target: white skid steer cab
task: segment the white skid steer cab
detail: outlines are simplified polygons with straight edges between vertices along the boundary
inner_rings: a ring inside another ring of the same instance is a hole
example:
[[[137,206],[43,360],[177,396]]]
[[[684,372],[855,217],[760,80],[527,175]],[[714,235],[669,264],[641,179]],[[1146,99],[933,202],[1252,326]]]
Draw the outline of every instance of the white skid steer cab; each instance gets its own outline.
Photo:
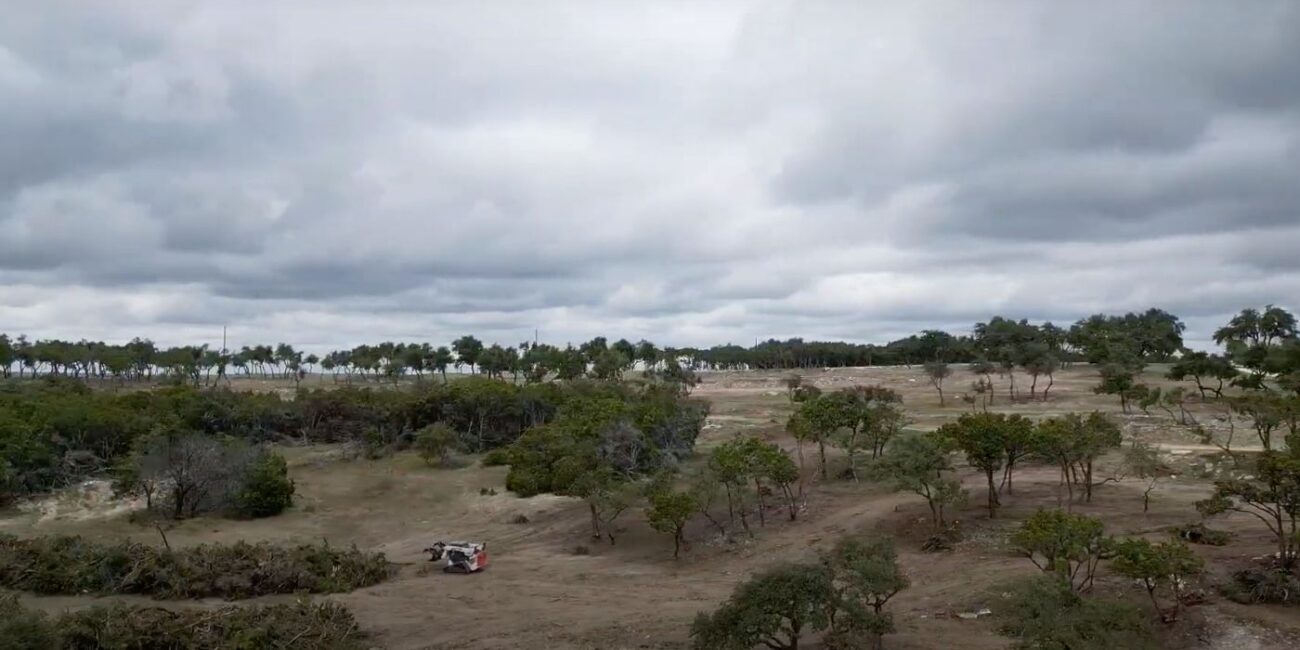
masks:
[[[488,557],[485,550],[487,544],[483,543],[457,541],[449,542],[440,541],[423,550],[431,555],[429,561],[434,562],[445,559],[444,572],[462,572],[467,574],[481,571],[488,565]]]

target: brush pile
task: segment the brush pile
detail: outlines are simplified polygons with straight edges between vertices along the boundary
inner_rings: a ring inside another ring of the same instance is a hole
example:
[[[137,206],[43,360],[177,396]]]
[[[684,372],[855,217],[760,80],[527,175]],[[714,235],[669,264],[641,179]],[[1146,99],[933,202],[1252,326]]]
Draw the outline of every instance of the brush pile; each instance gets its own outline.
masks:
[[[361,650],[369,646],[352,615],[344,606],[331,603],[297,603],[249,607],[228,606],[213,610],[191,609],[173,611],[161,608],[116,605],[94,607],[53,618],[21,607],[13,595],[0,598],[0,647],[60,650],[95,650],[103,648],[130,648],[138,650],[224,650],[234,648],[289,648],[311,650]]]
[[[251,544],[242,541],[231,545],[207,544],[173,551],[138,543],[101,544],[76,536],[53,536],[24,539],[0,534],[0,586],[42,594],[140,594],[162,599],[218,597],[231,600],[271,594],[306,593],[340,593],[379,583],[389,577],[393,568],[382,553],[365,553],[355,548],[340,550],[326,544],[280,547],[265,543]]]

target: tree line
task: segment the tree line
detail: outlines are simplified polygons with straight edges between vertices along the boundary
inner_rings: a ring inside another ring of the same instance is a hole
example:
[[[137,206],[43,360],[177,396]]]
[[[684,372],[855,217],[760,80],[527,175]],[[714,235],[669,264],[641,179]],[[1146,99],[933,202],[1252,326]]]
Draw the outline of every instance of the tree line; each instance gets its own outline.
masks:
[[[1153,362],[1167,361],[1183,350],[1183,322],[1159,308],[1120,315],[1096,314],[1063,328],[1048,322],[1040,324],[998,316],[974,325],[972,335],[956,335],[932,329],[881,345],[792,339],[763,341],[751,347],[728,344],[705,348],[659,346],[652,342],[597,337],[576,346],[531,342],[510,346],[487,344],[470,334],[445,345],[386,342],[317,354],[296,349],[290,344],[244,346],[237,350],[215,349],[206,344],[163,348],[141,337],[121,345],[92,341],[37,340],[0,333],[0,375],[22,377],[43,374],[99,379],[138,380],[166,377],[198,384],[235,376],[296,378],[312,372],[328,373],[337,379],[376,379],[445,374],[451,369],[514,379],[572,378],[591,373],[605,379],[617,378],[631,368],[662,369],[674,364],[691,370],[768,369],[987,362],[995,364],[1042,365],[1049,358],[1058,364],[1081,360],[1096,363],[1121,357]]]

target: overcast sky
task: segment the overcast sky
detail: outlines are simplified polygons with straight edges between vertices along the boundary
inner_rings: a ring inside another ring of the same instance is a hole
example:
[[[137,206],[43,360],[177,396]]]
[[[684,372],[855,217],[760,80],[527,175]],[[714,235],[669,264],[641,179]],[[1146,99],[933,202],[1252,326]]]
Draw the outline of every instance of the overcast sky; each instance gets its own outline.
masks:
[[[165,344],[219,341],[225,324],[235,345],[285,340],[316,349],[389,339],[445,342],[464,332],[510,344],[533,336],[560,343],[604,335],[686,346],[792,336],[881,342],[931,326],[960,332],[994,314],[1068,323],[1090,313],[1161,307],[1183,316],[1195,341],[1242,307],[1272,302],[1300,308],[1300,2],[502,2],[65,2],[10,2],[0,23],[0,332],[117,341],[143,334]]]

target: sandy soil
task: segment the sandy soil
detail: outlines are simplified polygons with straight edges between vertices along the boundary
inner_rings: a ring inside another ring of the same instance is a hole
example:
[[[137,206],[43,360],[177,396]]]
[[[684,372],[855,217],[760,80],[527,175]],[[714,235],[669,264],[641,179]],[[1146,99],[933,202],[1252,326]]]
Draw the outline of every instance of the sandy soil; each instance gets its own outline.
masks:
[[[968,621],[955,615],[986,607],[998,611],[999,583],[1035,569],[1005,548],[1005,531],[1036,508],[1056,505],[1060,497],[1054,469],[1030,467],[1020,472],[998,520],[985,518],[981,477],[966,473],[970,504],[958,513],[967,537],[953,552],[930,554],[917,550],[927,531],[925,503],[913,495],[889,493],[882,486],[844,481],[817,482],[811,474],[808,509],[793,523],[775,509],[753,540],[725,544],[702,521],[689,531],[691,546],[680,561],[672,561],[670,540],[648,528],[634,511],[623,516],[617,547],[588,540],[584,505],[558,497],[516,498],[502,490],[505,468],[427,469],[411,454],[375,461],[347,459],[340,448],[287,449],[300,497],[290,513],[267,520],[244,522],[204,519],[181,522],[166,532],[173,545],[236,540],[322,540],[384,551],[400,566],[396,579],[358,592],[328,597],[350,606],[379,646],[396,649],[621,648],[686,648],[691,618],[724,599],[744,577],[773,562],[811,557],[844,535],[880,530],[895,535],[912,586],[890,603],[900,630],[887,641],[891,649],[1007,647],[988,617]],[[1153,493],[1151,512],[1142,513],[1143,482],[1131,479],[1101,486],[1093,502],[1073,508],[1102,518],[1112,534],[1159,534],[1159,528],[1198,519],[1192,504],[1209,492],[1200,467],[1214,450],[1161,414],[1120,416],[1116,399],[1091,394],[1095,373],[1081,368],[1059,372],[1048,400],[1009,402],[1003,380],[992,408],[1039,417],[1075,410],[1116,411],[1130,435],[1161,444],[1172,470]],[[1293,609],[1235,605],[1213,595],[1208,604],[1193,608],[1186,621],[1162,633],[1166,647],[1264,650],[1300,647],[1300,613]],[[781,430],[789,408],[780,372],[707,373],[696,394],[711,401],[714,409],[699,444],[705,448],[743,432],[794,445]],[[106,498],[102,484],[10,511],[0,521],[1,531],[23,534],[73,532],[106,539],[133,538],[158,542],[156,530],[129,522],[129,505]],[[944,407],[918,368],[872,368],[806,372],[805,380],[825,388],[880,382],[901,392],[915,428],[932,428],[972,407],[959,398],[971,376],[953,376]],[[468,577],[432,571],[420,549],[441,538],[487,540],[492,563],[486,572]],[[1244,559],[1269,552],[1267,533],[1250,519],[1227,517],[1214,524],[1238,532],[1233,544],[1222,548],[1194,547],[1215,566],[1210,581]],[[28,598],[24,601],[50,611],[82,607],[101,599],[74,597]],[[1197,404],[1192,411],[1203,424],[1226,431],[1213,406]],[[1168,384],[1152,369],[1148,383]],[[218,603],[200,602],[166,605],[212,607]],[[1239,425],[1235,448],[1247,441]],[[578,545],[588,546],[589,555],[574,554]],[[529,523],[511,523],[522,513]]]

